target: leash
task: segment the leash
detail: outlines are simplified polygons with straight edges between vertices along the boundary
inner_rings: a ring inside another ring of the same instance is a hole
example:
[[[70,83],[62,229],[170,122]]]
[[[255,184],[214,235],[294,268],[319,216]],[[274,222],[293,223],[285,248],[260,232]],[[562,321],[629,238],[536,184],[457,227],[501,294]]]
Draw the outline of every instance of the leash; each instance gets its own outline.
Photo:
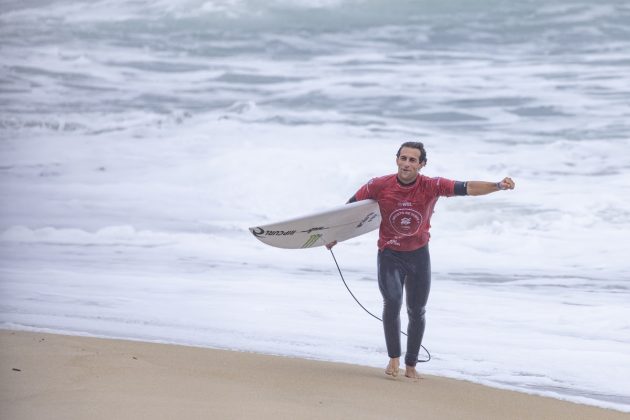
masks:
[[[382,322],[382,319],[378,317],[365,308],[352,292],[345,280],[339,265],[335,256],[331,248],[329,250],[337,268],[343,283],[348,291],[352,297],[361,308],[370,315],[374,318],[381,322]],[[431,355],[427,348],[422,345],[421,344],[421,348],[426,352],[427,358],[425,359],[418,359],[418,363],[425,363],[431,361]],[[400,331],[403,335],[408,336],[404,331]]]

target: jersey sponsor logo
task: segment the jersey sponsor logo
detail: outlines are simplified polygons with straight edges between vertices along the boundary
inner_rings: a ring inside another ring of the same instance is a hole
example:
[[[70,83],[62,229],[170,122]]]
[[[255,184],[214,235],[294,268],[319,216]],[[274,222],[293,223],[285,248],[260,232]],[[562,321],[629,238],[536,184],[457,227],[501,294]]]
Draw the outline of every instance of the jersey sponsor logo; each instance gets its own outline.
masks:
[[[303,244],[301,248],[308,248],[314,246],[318,240],[322,237],[322,234],[313,234],[315,235],[311,235],[307,241]]]
[[[399,241],[395,238],[393,239],[392,239],[387,242],[386,241],[386,245],[390,245],[399,246],[401,245]]]
[[[297,232],[296,230],[286,231],[282,230],[272,231],[266,231],[260,227],[256,227],[253,231],[254,236],[258,237],[269,236],[289,236],[293,235]]]
[[[419,230],[422,223],[422,215],[415,210],[407,208],[400,208],[391,213],[389,220],[391,227],[398,233],[405,236],[410,236],[416,234]]]

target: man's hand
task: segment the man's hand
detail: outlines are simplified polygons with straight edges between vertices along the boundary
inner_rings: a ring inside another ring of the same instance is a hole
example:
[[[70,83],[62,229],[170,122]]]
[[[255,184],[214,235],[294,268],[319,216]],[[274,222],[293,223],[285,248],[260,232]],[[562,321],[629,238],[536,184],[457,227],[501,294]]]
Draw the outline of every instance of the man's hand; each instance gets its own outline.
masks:
[[[510,189],[511,190],[515,188],[515,184],[513,180],[509,177],[505,177],[502,181],[498,182],[497,185],[500,190],[506,190]]]
[[[327,244],[326,243],[326,248],[329,250],[331,250],[337,243],[336,239],[335,241],[331,242]]]

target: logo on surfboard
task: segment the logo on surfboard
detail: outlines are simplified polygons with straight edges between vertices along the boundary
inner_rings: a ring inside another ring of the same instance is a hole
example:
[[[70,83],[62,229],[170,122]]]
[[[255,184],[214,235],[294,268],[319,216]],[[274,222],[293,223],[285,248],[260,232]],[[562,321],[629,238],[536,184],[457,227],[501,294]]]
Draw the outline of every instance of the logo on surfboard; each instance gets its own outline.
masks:
[[[252,230],[252,232],[256,237],[273,236],[289,236],[293,235],[298,231],[296,230],[285,231],[283,230],[269,231],[265,231],[265,230],[259,227],[257,227]]]
[[[356,228],[360,228],[361,227],[366,223],[368,223],[375,219],[378,216],[376,212],[370,212],[356,227]]]
[[[303,244],[301,248],[308,248],[314,246],[317,242],[323,235],[321,234],[313,234],[315,235],[311,235],[307,241]]]
[[[307,230],[301,231],[300,232],[309,234],[313,232],[313,231],[317,231],[327,229],[329,228],[325,227],[321,226],[322,227],[314,227]]]

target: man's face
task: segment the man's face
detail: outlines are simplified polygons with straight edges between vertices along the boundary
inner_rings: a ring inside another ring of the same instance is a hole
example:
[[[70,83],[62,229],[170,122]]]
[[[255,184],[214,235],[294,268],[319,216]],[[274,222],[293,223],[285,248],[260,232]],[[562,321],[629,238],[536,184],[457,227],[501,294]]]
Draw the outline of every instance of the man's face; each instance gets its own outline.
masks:
[[[420,160],[421,151],[415,148],[403,147],[401,150],[399,155],[396,160],[398,168],[398,178],[404,183],[409,183],[414,181],[419,171],[424,165]]]

